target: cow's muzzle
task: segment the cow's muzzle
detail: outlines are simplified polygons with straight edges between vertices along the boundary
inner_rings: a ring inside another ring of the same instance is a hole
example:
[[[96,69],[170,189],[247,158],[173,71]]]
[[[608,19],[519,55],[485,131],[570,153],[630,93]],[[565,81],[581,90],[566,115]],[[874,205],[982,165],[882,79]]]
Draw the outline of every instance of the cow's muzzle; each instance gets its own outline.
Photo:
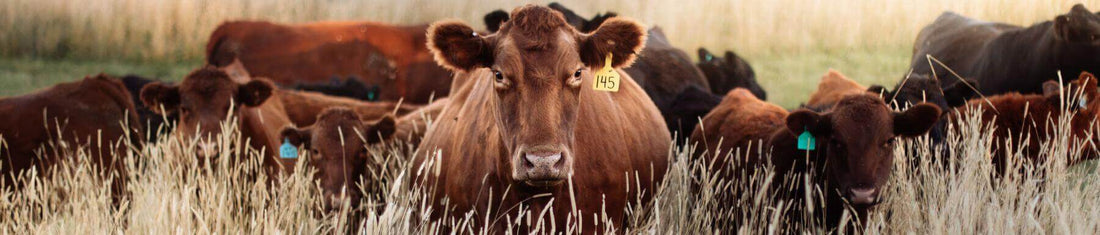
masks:
[[[513,179],[524,183],[531,186],[536,186],[540,187],[557,185],[566,180],[571,175],[573,168],[572,163],[573,161],[571,152],[561,147],[536,146],[531,148],[522,148],[517,152],[513,158]]]

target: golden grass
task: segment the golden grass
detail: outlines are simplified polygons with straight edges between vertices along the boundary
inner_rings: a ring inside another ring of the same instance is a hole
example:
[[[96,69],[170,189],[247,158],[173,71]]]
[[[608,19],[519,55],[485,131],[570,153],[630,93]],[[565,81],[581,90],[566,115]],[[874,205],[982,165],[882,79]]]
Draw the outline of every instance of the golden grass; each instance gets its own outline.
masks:
[[[448,18],[458,18],[480,27],[484,13],[497,9],[509,10],[522,4],[513,1],[493,0],[450,1],[442,0],[289,1],[207,0],[186,1],[164,0],[8,0],[0,4],[0,55],[15,56],[164,59],[174,60],[200,58],[209,33],[222,21],[237,19],[261,19],[282,22],[299,22],[325,20],[365,20],[404,24],[422,24]],[[977,18],[1027,25],[1064,13],[1078,0],[933,0],[925,1],[883,0],[879,1],[847,0],[832,1],[806,0],[753,1],[745,0],[721,1],[692,0],[676,1],[595,1],[563,0],[564,4],[586,18],[603,11],[612,11],[664,28],[674,45],[690,51],[702,46],[718,50],[732,49],[752,55],[826,49],[833,50],[909,47],[918,30],[946,9]],[[1100,8],[1099,0],[1085,0],[1085,5]],[[533,1],[542,5],[546,1]]]
[[[0,182],[0,234],[139,233],[143,234],[330,233],[361,231],[370,234],[434,234],[448,227],[460,233],[513,232],[495,230],[474,219],[488,216],[474,212],[457,213],[436,221],[423,216],[433,209],[425,206],[429,194],[412,177],[426,169],[409,164],[409,146],[400,143],[371,147],[375,166],[362,180],[371,182],[360,208],[343,208],[333,211],[324,211],[318,184],[309,177],[315,172],[300,163],[293,173],[270,181],[258,167],[259,152],[240,148],[246,146],[232,133],[216,138],[220,149],[214,158],[198,159],[191,143],[170,138],[136,147],[124,154],[126,175],[118,176],[127,179],[125,198],[112,200],[109,188],[113,182],[85,160],[89,154],[78,148],[66,148],[66,164],[50,172],[30,171],[16,180],[26,186],[14,192],[6,176]],[[824,228],[812,214],[785,214],[794,208],[822,210],[819,190],[797,201],[778,200],[765,193],[771,181],[786,180],[790,188],[802,185],[804,175],[778,175],[769,167],[760,167],[737,183],[718,179],[707,163],[691,159],[691,151],[705,151],[706,146],[679,146],[669,154],[673,161],[652,202],[635,202],[627,209],[626,228],[608,228],[608,232],[635,234],[710,234],[720,227],[730,227],[742,233],[840,233],[858,230],[870,233],[967,234],[1029,234],[1044,233],[1067,234],[1096,233],[1100,225],[1100,174],[1095,167],[1067,167],[1067,159],[1079,157],[1077,148],[1071,148],[1067,118],[1052,122],[1057,127],[1050,140],[1041,143],[1042,156],[1049,160],[1031,164],[1014,162],[1005,176],[996,176],[989,158],[993,141],[989,129],[978,128],[980,117],[970,116],[952,129],[943,148],[951,149],[949,157],[935,157],[939,147],[931,147],[927,137],[899,142],[893,177],[884,190],[885,201],[874,209],[868,222],[846,224],[835,230]],[[506,230],[528,227],[540,233],[570,233],[582,221],[555,219],[522,206],[495,219]],[[736,195],[732,202],[719,202],[713,197],[720,192]],[[566,231],[554,231],[550,223],[564,223],[572,226]],[[1010,146],[1008,154],[1021,159],[1020,146]],[[606,224],[606,218],[585,217],[584,224],[596,220]],[[571,202],[559,201],[552,205],[568,206]]]

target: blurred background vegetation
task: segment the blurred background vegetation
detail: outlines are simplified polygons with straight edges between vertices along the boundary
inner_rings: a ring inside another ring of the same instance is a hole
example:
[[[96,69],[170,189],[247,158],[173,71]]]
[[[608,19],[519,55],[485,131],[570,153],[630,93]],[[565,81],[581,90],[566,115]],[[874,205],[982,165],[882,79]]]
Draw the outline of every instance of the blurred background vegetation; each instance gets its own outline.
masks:
[[[526,3],[501,0],[450,1],[446,0],[368,0],[362,1],[340,0],[306,1],[280,0],[77,0],[0,0],[0,91],[0,96],[20,94],[58,82],[81,78],[86,75],[102,72],[121,75],[130,73],[170,80],[178,79],[191,69],[201,65],[204,46],[211,31],[223,20],[256,19],[287,23],[329,20],[361,20],[403,24],[428,24],[436,20],[454,18],[461,19],[476,27],[483,27],[482,16],[495,9],[511,9]],[[913,41],[918,31],[944,11],[953,11],[979,19],[1029,25],[1050,19],[1065,12],[1078,1],[1062,0],[935,0],[921,1],[899,0],[788,0],[766,1],[733,0],[728,1],[684,0],[679,1],[621,0],[596,1],[562,0],[562,4],[587,17],[609,11],[637,19],[650,26],[661,26],[674,45],[694,56],[697,48],[704,47],[716,53],[731,49],[746,58],[756,69],[759,81],[771,94],[772,101],[785,107],[796,107],[816,86],[817,79],[829,68],[834,68],[865,84],[877,83],[891,85],[903,76],[908,66]],[[1085,5],[1095,8],[1100,6],[1100,0],[1087,0]],[[545,4],[550,1],[531,1],[536,4]]]

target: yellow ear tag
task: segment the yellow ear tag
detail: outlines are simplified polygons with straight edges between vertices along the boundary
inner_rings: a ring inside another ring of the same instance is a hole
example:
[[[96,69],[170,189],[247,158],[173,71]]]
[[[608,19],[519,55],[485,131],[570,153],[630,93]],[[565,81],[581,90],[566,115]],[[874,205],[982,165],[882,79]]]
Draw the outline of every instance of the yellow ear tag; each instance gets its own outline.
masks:
[[[593,83],[593,89],[599,91],[604,91],[617,92],[621,84],[620,81],[620,76],[615,70],[612,66],[612,54],[609,53],[605,60],[605,66],[601,69],[595,74],[595,80]]]

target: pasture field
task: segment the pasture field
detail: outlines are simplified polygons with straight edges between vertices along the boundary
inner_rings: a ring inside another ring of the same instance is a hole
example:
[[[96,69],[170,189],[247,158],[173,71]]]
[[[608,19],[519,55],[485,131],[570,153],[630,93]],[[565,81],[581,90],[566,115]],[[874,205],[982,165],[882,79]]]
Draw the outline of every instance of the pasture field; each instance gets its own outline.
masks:
[[[414,234],[438,232],[444,225],[465,233],[493,233],[470,221],[479,214],[457,215],[448,220],[432,221],[422,214],[427,196],[412,178],[423,170],[408,163],[413,148],[400,143],[371,147],[376,171],[369,177],[363,207],[324,211],[318,184],[310,179],[311,169],[301,168],[270,185],[257,167],[257,153],[226,137],[220,138],[218,157],[196,160],[193,144],[174,139],[136,145],[125,156],[127,174],[113,176],[130,179],[123,187],[129,196],[120,200],[111,199],[110,183],[85,161],[76,160],[54,172],[30,172],[16,179],[1,178],[0,185],[23,184],[21,192],[0,187],[0,234],[138,234],[337,233],[356,230],[369,234]],[[916,32],[946,9],[982,19],[1029,25],[1065,12],[1077,1],[1055,0],[909,0],[645,1],[560,1],[584,17],[610,10],[663,28],[674,44],[694,57],[696,48],[705,47],[717,54],[729,49],[750,61],[770,101],[791,109],[807,98],[826,69],[834,68],[863,84],[892,85],[906,73]],[[220,21],[232,19],[264,19],[285,22],[325,20],[367,20],[406,24],[425,23],[444,18],[460,18],[479,28],[483,14],[499,8],[510,9],[522,3],[500,0],[316,1],[267,0],[189,1],[151,0],[7,0],[0,3],[0,96],[24,94],[32,90],[102,72],[116,75],[135,74],[175,81],[200,64],[206,38]],[[1065,159],[1080,157],[1078,149],[1069,147],[1068,126],[1063,124],[1052,140],[1040,143],[1048,160],[1034,165],[1018,164],[1004,176],[993,177],[991,134],[973,124],[977,117],[971,117],[946,139],[950,155],[934,160],[927,139],[898,142],[895,172],[885,192],[886,201],[876,207],[864,229],[871,234],[1100,234],[1100,183],[1100,170],[1091,163],[1067,168]],[[748,183],[735,185],[715,180],[703,162],[690,161],[689,154],[704,147],[676,146],[668,155],[675,159],[653,202],[632,204],[626,229],[612,233],[647,234],[709,234],[723,218],[740,221],[742,233],[840,233],[861,229],[848,226],[827,232],[808,218],[787,218],[781,214],[792,207],[820,208],[820,203],[776,201],[749,192],[736,199],[737,209],[730,209],[711,198],[718,191],[756,192],[767,182],[783,178],[762,167]],[[525,208],[514,208],[494,220],[501,224],[526,225],[539,232],[572,232],[546,230],[547,218]],[[72,159],[87,159],[90,154],[71,148]],[[1100,0],[1087,0],[1084,5],[1100,9]],[[0,137],[0,165],[5,163],[4,144]],[[697,192],[690,187],[697,183],[705,185]]]

